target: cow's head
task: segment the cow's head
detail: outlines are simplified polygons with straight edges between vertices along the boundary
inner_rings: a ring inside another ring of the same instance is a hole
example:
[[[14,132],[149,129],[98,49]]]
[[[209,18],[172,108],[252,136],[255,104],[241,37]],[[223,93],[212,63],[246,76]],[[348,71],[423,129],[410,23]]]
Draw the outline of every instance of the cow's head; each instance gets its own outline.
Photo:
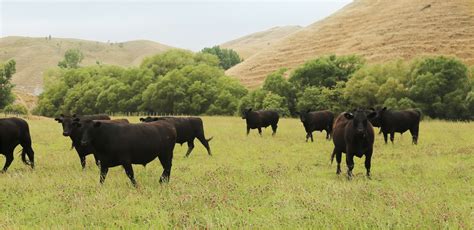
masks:
[[[62,114],[58,117],[54,119],[57,121],[57,122],[62,124],[63,130],[63,135],[66,136],[70,136],[74,128],[73,123],[74,121],[79,119],[75,114],[71,116],[67,116],[63,114]]]
[[[147,116],[149,117],[141,118],[140,119],[141,122],[146,122],[144,123],[149,122],[158,121],[159,119],[160,118],[153,117]]]
[[[307,119],[307,117],[311,110],[309,109],[306,110],[306,111],[296,112],[297,116],[298,114],[302,123],[303,122],[304,123]]]
[[[101,127],[102,123],[101,121],[88,120],[84,120],[82,121],[78,120],[73,122],[73,126],[76,127],[80,128],[83,130],[83,134],[81,140],[81,145],[88,145],[91,141],[93,133],[95,130],[94,129]]]
[[[250,109],[244,109],[244,111],[242,113],[242,119],[246,119],[251,111],[252,111],[252,108],[248,108]]]
[[[380,127],[382,122],[382,118],[386,111],[387,111],[387,107],[382,107],[384,108],[378,109],[371,108],[370,107],[369,112],[375,112],[376,114],[377,115],[373,118],[369,119],[369,120],[373,126],[378,127]]]
[[[367,128],[368,120],[373,118],[377,116],[377,113],[373,111],[372,112],[368,112],[364,110],[357,109],[350,112],[346,112],[344,113],[344,117],[349,120],[352,120],[353,129],[356,135],[362,136],[366,137],[365,136],[367,133]]]

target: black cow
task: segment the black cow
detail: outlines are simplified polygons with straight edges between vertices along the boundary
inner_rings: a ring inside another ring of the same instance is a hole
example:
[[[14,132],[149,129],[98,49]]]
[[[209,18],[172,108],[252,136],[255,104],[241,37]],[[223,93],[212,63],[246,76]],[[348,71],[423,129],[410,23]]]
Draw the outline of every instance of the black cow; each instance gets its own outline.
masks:
[[[210,147],[208,142],[212,140],[213,137],[206,139],[205,137],[202,119],[198,117],[148,117],[144,118],[140,118],[140,121],[145,122],[150,122],[162,120],[165,120],[172,123],[175,127],[177,133],[177,137],[176,142],[182,145],[183,143],[187,142],[188,146],[188,150],[187,151],[185,157],[188,157],[194,148],[194,139],[197,138],[207,150],[209,156],[212,156]]]
[[[31,166],[31,168],[34,168],[34,152],[31,145],[32,144],[29,129],[28,123],[24,120],[19,118],[4,118],[0,120],[0,154],[5,155],[6,159],[5,164],[3,168],[3,172],[6,172],[8,168],[11,164],[14,158],[14,149],[19,143],[23,148],[21,153],[22,161],[26,164]],[[29,160],[25,159],[27,155]]]
[[[354,167],[354,163],[353,159],[355,155],[360,158],[365,154],[365,166],[367,171],[367,175],[370,179],[371,156],[373,152],[374,134],[373,128],[371,124],[368,120],[376,116],[376,112],[370,112],[367,116],[366,111],[360,110],[355,110],[352,112],[346,112],[339,115],[334,122],[333,131],[333,135],[334,149],[331,158],[331,163],[336,155],[337,169],[336,173],[340,175],[341,171],[340,165],[342,158],[342,152],[346,153],[346,162],[348,169],[348,178],[352,179],[352,171]]]
[[[312,142],[314,141],[312,133],[315,131],[320,131],[321,133],[324,129],[326,132],[326,139],[328,140],[330,139],[330,135],[332,131],[332,127],[334,118],[334,114],[328,110],[311,112],[308,110],[297,113],[300,117],[301,122],[302,122],[307,133],[306,138],[306,143],[310,137]]]
[[[259,134],[262,135],[261,127],[265,128],[271,125],[272,129],[272,136],[276,134],[277,128],[278,127],[279,115],[276,111],[266,110],[252,111],[252,108],[248,109],[245,109],[242,114],[242,119],[246,119],[247,129],[247,136],[249,133],[251,128],[252,129],[258,129]]]
[[[113,123],[107,123],[99,121],[84,120],[86,121],[75,122],[74,125],[82,128],[84,133],[80,144],[92,146],[100,163],[100,184],[104,183],[105,178],[110,167],[122,165],[132,184],[137,187],[134,175],[132,164],[141,164],[144,166],[153,160],[158,157],[162,165],[164,170],[160,178],[160,183],[169,181],[172,163],[173,151],[176,140],[176,130],[172,124],[168,122],[160,121],[137,124]]]
[[[58,122],[62,124],[63,130],[63,136],[68,136],[72,139],[72,144],[71,148],[75,148],[78,154],[82,168],[85,169],[86,163],[86,156],[94,152],[91,146],[84,146],[80,144],[82,137],[83,131],[78,128],[73,126],[74,119],[77,121],[81,119],[84,120],[110,120],[110,117],[106,115],[87,115],[79,116],[75,115],[71,116],[66,116],[62,114],[58,117],[54,119]],[[98,159],[94,157],[97,165],[99,165]]]
[[[377,111],[377,116],[370,120],[372,124],[376,124],[380,126],[380,130],[383,134],[385,143],[387,143],[387,137],[389,133],[392,144],[394,140],[395,131],[402,134],[408,130],[409,130],[412,136],[412,143],[416,145],[417,143],[419,131],[419,124],[421,117],[421,112],[415,109],[411,109],[399,111],[389,110],[385,107]]]

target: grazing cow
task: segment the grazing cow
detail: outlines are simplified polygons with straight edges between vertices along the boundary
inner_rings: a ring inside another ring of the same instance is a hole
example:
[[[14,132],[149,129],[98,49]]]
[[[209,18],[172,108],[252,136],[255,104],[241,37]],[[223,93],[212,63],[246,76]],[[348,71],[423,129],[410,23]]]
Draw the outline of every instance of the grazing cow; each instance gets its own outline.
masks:
[[[311,112],[308,110],[297,113],[300,117],[301,122],[302,122],[307,133],[306,138],[306,143],[310,137],[312,142],[314,142],[312,133],[315,131],[320,131],[321,133],[324,129],[326,132],[326,139],[328,140],[330,139],[330,135],[332,131],[332,127],[334,118],[334,114],[328,110]]]
[[[194,139],[197,138],[207,150],[209,156],[212,156],[210,147],[208,142],[212,140],[213,137],[206,139],[204,133],[203,123],[201,118],[197,117],[147,117],[145,118],[140,118],[140,121],[145,122],[151,122],[155,121],[164,120],[172,123],[175,127],[177,133],[177,137],[176,142],[182,145],[183,143],[187,142],[188,146],[188,149],[186,153],[185,157],[188,157],[194,148]]]
[[[262,129],[262,127],[267,128],[265,127],[271,126],[273,131],[272,136],[276,134],[278,121],[279,121],[279,116],[277,112],[276,111],[266,110],[252,111],[252,108],[243,111],[242,115],[242,119],[246,119],[247,129],[247,136],[249,133],[251,128],[252,129],[258,129],[259,134],[262,135],[261,127]]]
[[[74,120],[78,121],[79,120],[110,120],[110,117],[106,115],[89,115],[79,116],[75,115],[71,116],[66,116],[62,114],[58,117],[54,119],[58,122],[62,124],[63,130],[63,136],[68,136],[72,139],[72,144],[71,148],[75,148],[78,154],[82,168],[85,169],[86,163],[86,156],[93,153],[93,149],[89,146],[84,146],[80,144],[81,139],[83,134],[82,130],[75,127],[73,125]],[[95,157],[96,165],[99,165],[98,159]]]
[[[409,130],[412,136],[412,143],[416,145],[417,143],[419,131],[419,124],[421,117],[421,112],[415,109],[411,109],[398,111],[389,110],[385,107],[375,112],[377,116],[370,120],[372,124],[376,124],[380,126],[380,130],[383,134],[385,143],[387,143],[387,137],[389,133],[392,144],[394,140],[395,131],[402,134],[408,130]]]
[[[100,121],[84,120],[86,121],[74,122],[75,127],[82,127],[84,133],[81,140],[82,145],[90,145],[94,149],[96,157],[100,160],[100,184],[104,183],[105,178],[110,167],[122,165],[132,184],[137,187],[134,175],[132,164],[141,164],[144,166],[153,160],[158,157],[164,170],[160,178],[160,183],[169,181],[171,171],[173,152],[176,140],[176,130],[172,124],[168,122],[159,121],[147,123],[136,124],[114,123],[108,123]]]
[[[34,168],[34,152],[31,145],[32,144],[29,129],[28,123],[24,120],[19,118],[4,118],[0,120],[0,154],[5,155],[6,159],[5,164],[3,168],[3,172],[6,172],[8,168],[11,164],[14,158],[14,149],[19,143],[23,148],[21,153],[22,161],[26,164],[31,166],[31,168]],[[27,155],[29,160],[25,159]]]
[[[354,167],[354,163],[353,159],[355,155],[360,158],[365,154],[365,166],[367,171],[367,175],[370,179],[371,156],[373,151],[374,133],[371,123],[367,120],[376,116],[376,112],[371,112],[367,115],[365,111],[361,110],[355,110],[352,112],[346,112],[339,115],[334,122],[333,130],[333,134],[334,149],[331,158],[331,163],[336,155],[337,169],[336,173],[340,175],[341,171],[340,165],[342,158],[342,152],[346,153],[346,162],[348,169],[348,178],[352,179],[352,171]]]

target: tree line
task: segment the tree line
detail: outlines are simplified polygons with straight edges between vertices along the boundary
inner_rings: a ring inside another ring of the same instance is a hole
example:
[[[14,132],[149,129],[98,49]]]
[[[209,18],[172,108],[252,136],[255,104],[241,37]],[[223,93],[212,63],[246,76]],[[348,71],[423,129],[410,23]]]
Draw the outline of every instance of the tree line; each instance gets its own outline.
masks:
[[[474,82],[473,77],[474,67],[468,67],[461,61],[452,57],[439,56],[419,58],[411,61],[395,60],[377,64],[367,64],[363,57],[355,55],[339,56],[333,55],[318,57],[307,62],[290,72],[286,69],[280,69],[268,75],[260,89],[248,90],[232,77],[226,76],[224,70],[242,61],[235,52],[213,46],[196,53],[182,50],[172,50],[153,56],[145,58],[139,66],[129,68],[100,64],[82,67],[79,64],[83,56],[77,49],[66,52],[65,59],[58,64],[59,68],[50,69],[44,73],[45,90],[39,97],[38,105],[34,110],[35,115],[54,116],[64,113],[92,114],[97,113],[150,112],[166,114],[211,115],[237,115],[245,108],[262,109],[274,109],[284,116],[294,116],[298,110],[321,110],[328,109],[337,113],[351,108],[362,107],[387,107],[395,109],[420,108],[427,117],[452,120],[472,120],[474,109]],[[2,65],[3,70],[0,81],[13,73],[11,63]],[[12,101],[3,96],[0,101],[0,108]],[[4,93],[8,87],[1,87],[0,93]]]

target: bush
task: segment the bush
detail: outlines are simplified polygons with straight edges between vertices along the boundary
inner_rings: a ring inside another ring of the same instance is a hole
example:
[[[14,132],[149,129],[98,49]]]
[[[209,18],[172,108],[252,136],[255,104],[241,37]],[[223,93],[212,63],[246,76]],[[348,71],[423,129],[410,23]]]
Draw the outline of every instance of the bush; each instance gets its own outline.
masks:
[[[18,104],[9,104],[11,105],[7,105],[3,110],[4,113],[15,114],[27,115],[28,114],[28,110],[25,106]]]
[[[218,57],[219,59],[219,65],[225,70],[226,70],[237,64],[238,64],[242,61],[238,53],[231,49],[224,49],[219,47],[221,46],[215,46],[211,48],[205,48],[200,52],[202,53],[206,53],[214,55]]]
[[[0,108],[2,108],[11,103],[14,101],[14,96],[12,92],[11,91],[14,86],[11,82],[11,79],[13,75],[16,71],[16,63],[14,60],[10,60],[5,63],[0,63]]]

